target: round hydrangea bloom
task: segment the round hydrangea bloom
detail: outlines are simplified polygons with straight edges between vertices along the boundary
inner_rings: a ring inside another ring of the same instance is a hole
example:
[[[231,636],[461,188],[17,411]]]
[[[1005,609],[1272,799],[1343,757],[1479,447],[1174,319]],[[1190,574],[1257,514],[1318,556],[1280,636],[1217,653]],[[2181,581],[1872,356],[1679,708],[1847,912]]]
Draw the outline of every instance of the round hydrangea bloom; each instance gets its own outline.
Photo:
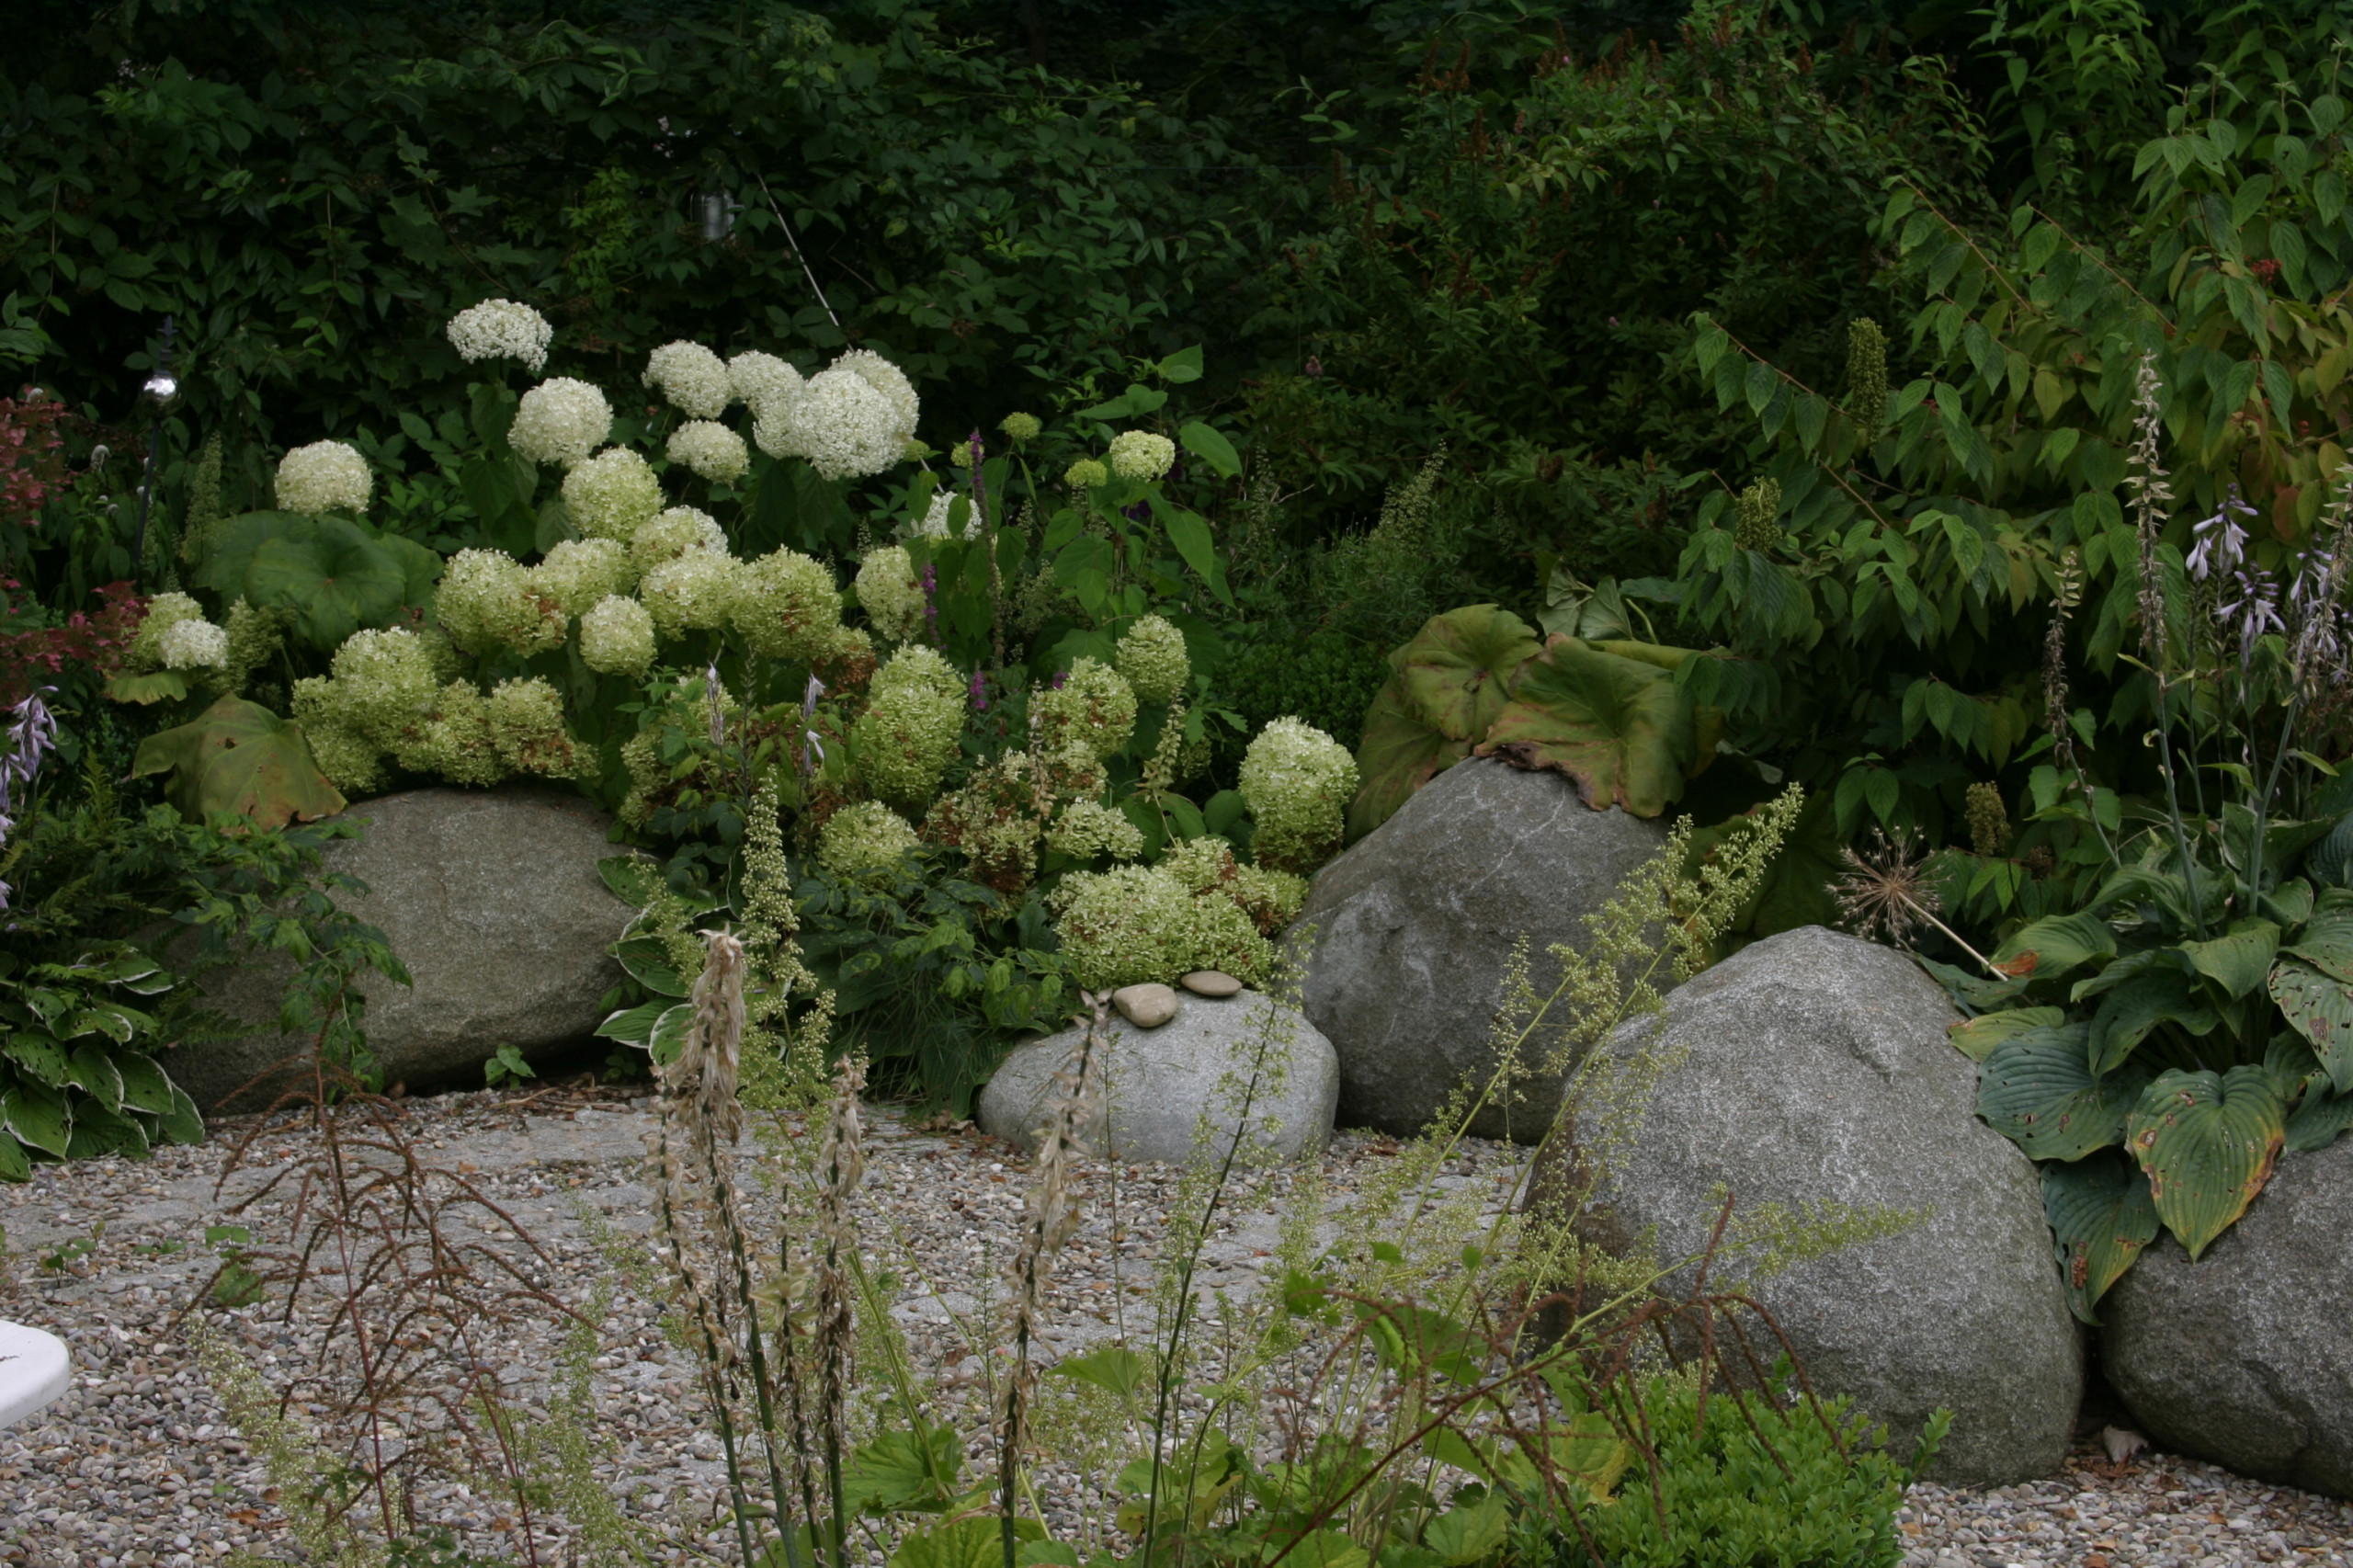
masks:
[[[934,494],[926,507],[926,514],[913,528],[911,534],[936,539],[950,538],[950,516],[956,497],[944,488]],[[968,534],[973,531],[973,521],[969,507],[963,527]]]
[[[205,619],[201,606],[188,594],[174,591],[153,596],[125,655],[127,665],[135,671],[151,671],[163,665],[163,642],[176,624]]]
[[[890,545],[868,551],[854,580],[858,599],[878,634],[892,641],[905,641],[915,636],[924,624],[926,609],[925,595],[913,569],[909,554],[903,546]]]
[[[762,351],[747,350],[734,356],[726,363],[733,396],[743,402],[757,420],[774,404],[791,401],[800,394],[805,382],[797,369],[788,361]]]
[[[552,334],[548,321],[533,308],[503,298],[483,301],[458,313],[447,324],[447,336],[464,360],[470,363],[495,358],[515,358],[535,375],[542,369]]]
[[[673,639],[687,631],[711,629],[724,624],[734,599],[741,563],[728,556],[702,551],[692,551],[649,569],[641,581],[638,593],[661,636]]]
[[[1272,721],[1250,744],[1239,770],[1238,788],[1256,824],[1252,843],[1254,857],[1263,866],[1301,873],[1312,871],[1339,847],[1345,809],[1358,784],[1358,768],[1347,750],[1327,734],[1291,716]]]
[[[1082,745],[1097,756],[1108,757],[1120,750],[1132,733],[1138,708],[1136,693],[1116,670],[1088,656],[1076,660],[1062,687],[1037,691],[1030,699],[1030,712],[1045,730],[1048,746]]]
[[[412,770],[437,774],[449,782],[463,786],[485,787],[498,783],[511,773],[511,767],[498,752],[489,702],[470,682],[460,680],[445,685],[436,700],[436,710],[415,741],[394,752],[400,765]]]
[[[1020,411],[1007,415],[1000,423],[999,430],[1017,444],[1024,444],[1038,437],[1042,430],[1042,424],[1033,415]]]
[[[1156,480],[1167,473],[1173,465],[1176,450],[1174,442],[1166,437],[1146,431],[1130,430],[1117,435],[1110,444],[1108,454],[1109,469],[1121,477],[1147,481]]]
[[[875,795],[886,801],[910,807],[922,806],[936,791],[947,769],[960,753],[966,701],[961,682],[951,694],[943,694],[919,677],[887,685],[883,677],[915,648],[904,648],[876,674],[872,701],[852,728],[850,738],[860,775]]]
[[[575,743],[565,727],[561,695],[544,676],[500,681],[487,700],[487,724],[492,743],[501,762],[515,770],[550,778],[585,777],[595,772],[592,751]]]
[[[639,676],[652,664],[657,649],[654,619],[644,606],[631,598],[613,595],[597,602],[581,619],[579,646],[584,664],[598,673]]]
[[[911,644],[897,651],[874,675],[870,689],[876,698],[896,690],[920,690],[962,701],[967,692],[966,676],[937,651],[926,645]]]
[[[163,666],[168,670],[223,667],[227,662],[228,638],[225,629],[202,619],[188,619],[176,622],[165,631],[158,647]]]
[[[1108,483],[1109,476],[1108,472],[1102,462],[1091,458],[1076,460],[1065,471],[1063,481],[1066,487],[1075,490],[1089,490],[1099,487]]]
[[[607,597],[627,593],[637,576],[628,551],[616,540],[602,538],[560,541],[530,573],[531,590],[540,597],[552,600],[567,617],[580,615]]]
[[[714,419],[724,411],[734,395],[728,367],[713,351],[699,344],[678,339],[651,351],[642,383],[659,389],[673,405],[698,421]]]
[[[1140,701],[1165,705],[1184,690],[1191,676],[1189,659],[1182,631],[1157,613],[1140,617],[1118,641],[1115,657],[1118,671],[1129,683]]]
[[[756,413],[753,439],[771,457],[797,456],[806,460],[819,474],[830,480],[864,477],[881,472],[899,461],[905,442],[897,426],[898,414],[891,400],[853,369],[831,369],[811,379],[797,398],[772,401]]]
[[[1048,832],[1047,847],[1083,861],[1105,855],[1115,860],[1132,860],[1142,854],[1144,843],[1141,830],[1123,814],[1093,800],[1078,800],[1065,807]]]
[[[450,558],[436,593],[437,620],[458,648],[481,656],[501,647],[527,653],[561,647],[565,638],[566,618],[562,607],[539,596],[529,573],[503,551],[469,549]]]
[[[562,496],[575,528],[584,536],[616,540],[626,545],[642,525],[663,508],[663,494],[651,467],[632,448],[610,447],[572,468],[562,483]]]
[[[380,749],[358,733],[331,721],[314,721],[302,716],[300,687],[314,683],[323,686],[328,683],[313,678],[298,683],[295,716],[316,765],[335,789],[352,799],[379,790],[388,779]]]
[[[822,867],[843,880],[860,882],[887,881],[891,873],[919,847],[919,836],[902,816],[881,801],[866,801],[848,803],[831,814],[818,833],[817,860]]]
[[[669,461],[685,466],[704,480],[718,483],[732,483],[748,469],[748,449],[742,437],[724,425],[707,419],[697,419],[681,425],[669,437],[665,452]]]
[[[311,514],[336,511],[365,512],[372,490],[372,476],[365,460],[355,448],[337,440],[324,440],[290,450],[279,462],[275,486],[277,506],[282,511]]]
[[[840,626],[841,597],[828,565],[789,548],[781,548],[740,567],[735,574],[735,596],[729,611],[730,623],[753,653],[813,665],[825,656]]]
[[[1272,946],[1233,899],[1218,891],[1197,893],[1165,869],[1122,866],[1102,873],[1075,873],[1066,878],[1049,900],[1060,913],[1056,926],[1064,960],[1080,986],[1097,990],[1149,982],[1167,983],[1193,969],[1216,969],[1250,982],[1262,980],[1272,961]]]
[[[532,461],[568,468],[585,460],[608,434],[612,419],[611,408],[601,391],[588,382],[570,378],[550,378],[524,393],[507,436],[510,449]]]
[[[641,574],[692,550],[722,554],[728,553],[728,540],[717,521],[699,509],[688,506],[676,506],[665,509],[644,523],[628,542],[631,557]]]
[[[367,739],[381,751],[397,749],[429,718],[441,682],[426,640],[403,628],[355,632],[336,652],[331,663],[333,722]]]
[[[838,356],[829,369],[852,372],[889,401],[894,412],[893,434],[901,444],[914,437],[920,408],[919,397],[902,369],[872,350],[854,349]]]

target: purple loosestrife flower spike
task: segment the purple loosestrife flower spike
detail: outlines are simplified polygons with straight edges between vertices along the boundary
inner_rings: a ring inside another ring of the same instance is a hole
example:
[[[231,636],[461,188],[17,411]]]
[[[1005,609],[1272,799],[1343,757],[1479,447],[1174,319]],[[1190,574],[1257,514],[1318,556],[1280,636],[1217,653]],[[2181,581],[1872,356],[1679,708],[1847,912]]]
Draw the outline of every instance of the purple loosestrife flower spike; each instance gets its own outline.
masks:
[[[975,711],[985,711],[988,707],[986,686],[983,674],[977,668],[972,675],[969,684],[972,704]]]

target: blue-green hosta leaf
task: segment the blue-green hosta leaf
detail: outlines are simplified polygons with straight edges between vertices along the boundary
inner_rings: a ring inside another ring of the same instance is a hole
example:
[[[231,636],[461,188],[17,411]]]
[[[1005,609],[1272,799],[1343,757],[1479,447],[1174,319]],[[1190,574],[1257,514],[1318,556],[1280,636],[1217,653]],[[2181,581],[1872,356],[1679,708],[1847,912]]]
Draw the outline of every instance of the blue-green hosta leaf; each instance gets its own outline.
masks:
[[[65,1159],[72,1131],[72,1119],[63,1091],[21,1078],[0,1096],[0,1122],[19,1142],[60,1159]]]
[[[1972,1061],[1983,1062],[1997,1046],[2029,1030],[2060,1026],[2065,1022],[2064,1009],[2057,1006],[2034,1006],[1984,1014],[1949,1028],[1949,1040]]]
[[[2269,992],[2286,1021],[2309,1043],[2334,1086],[2340,1092],[2353,1090],[2353,985],[2295,958],[2281,959],[2269,974]]]
[[[2177,944],[2198,971],[2221,986],[2226,995],[2234,999],[2247,995],[2265,983],[2279,950],[2279,927],[2269,920],[2251,919],[2235,922],[2226,935],[2202,941],[2193,940]]]
[[[2057,977],[2097,959],[2111,957],[2117,952],[2114,932],[2102,921],[2085,914],[2041,917],[2018,930],[1995,952],[1994,962],[2005,971],[2040,981]]]
[[[2307,1088],[2303,1097],[2285,1125],[2284,1150],[2305,1153],[2325,1148],[2353,1125],[2353,1094],[2332,1092],[2325,1082],[2314,1081]]]
[[[2175,970],[2153,969],[2106,993],[2093,1019],[2087,1044],[2089,1066],[2096,1074],[2105,1074],[2120,1065],[2152,1030],[2164,1022],[2174,1022],[2192,1035],[2206,1035],[2219,1024],[2219,1014],[2193,990],[2189,978]]]
[[[2325,898],[2318,911],[2285,950],[2340,981],[2353,982],[2353,909],[2336,900]]]
[[[2029,1029],[1998,1045],[1979,1067],[1978,1115],[2035,1159],[2075,1160],[2122,1140],[2127,1115],[2147,1079],[2129,1069],[2105,1078],[2096,1077],[2089,1070],[2086,1049],[2088,1025],[2080,1023]]]
[[[2121,1152],[2098,1153],[2077,1162],[2046,1164],[2041,1169],[2043,1196],[2071,1310],[2081,1321],[2097,1324],[2096,1303],[2158,1234],[2159,1220],[2148,1179]]]
[[[2285,1112],[2267,1073],[2258,1065],[2241,1065],[2227,1073],[2167,1071],[2146,1087],[2128,1120],[2128,1148],[2149,1177],[2156,1211],[2194,1260],[2245,1211],[2268,1180],[2285,1139]]]

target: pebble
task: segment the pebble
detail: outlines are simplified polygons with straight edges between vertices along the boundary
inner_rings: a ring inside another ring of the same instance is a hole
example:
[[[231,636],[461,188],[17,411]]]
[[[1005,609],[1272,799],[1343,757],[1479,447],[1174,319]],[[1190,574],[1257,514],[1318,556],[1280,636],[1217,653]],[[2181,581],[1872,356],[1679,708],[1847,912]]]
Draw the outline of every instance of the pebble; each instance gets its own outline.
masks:
[[[1176,1017],[1179,1002],[1174,990],[1167,985],[1154,983],[1132,985],[1117,989],[1112,994],[1113,1005],[1128,1021],[1140,1028],[1154,1028],[1168,1023]]]
[[[1238,994],[1243,988],[1242,983],[1234,977],[1219,971],[1208,970],[1188,972],[1181,977],[1178,983],[1188,992],[1209,998],[1227,998]]]

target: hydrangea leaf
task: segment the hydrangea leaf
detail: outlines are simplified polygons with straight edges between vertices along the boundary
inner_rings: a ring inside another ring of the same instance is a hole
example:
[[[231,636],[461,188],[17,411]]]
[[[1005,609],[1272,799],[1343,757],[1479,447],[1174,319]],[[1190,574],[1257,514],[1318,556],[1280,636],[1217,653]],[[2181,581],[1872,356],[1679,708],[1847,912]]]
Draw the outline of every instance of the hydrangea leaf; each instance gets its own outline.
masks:
[[[2268,989],[2289,1024],[2310,1043],[2334,1087],[2341,1093],[2353,1089],[2353,986],[2299,958],[2284,958],[2271,970]]]
[[[1519,618],[1491,604],[1461,608],[1429,619],[1413,640],[1389,655],[1393,674],[1369,710],[1358,759],[1361,785],[1347,812],[1347,836],[1351,843],[1384,822],[1437,773],[1463,759],[1488,731],[1506,703],[1512,676],[1541,649],[1536,634]]]
[[[2041,1167],[2043,1197],[2070,1308],[2080,1321],[2097,1324],[2096,1304],[2157,1234],[2160,1222],[2148,1178],[2120,1153],[2097,1154],[2076,1162],[2055,1162]]]
[[[2220,1076],[2210,1071],[2167,1070],[2143,1091],[2128,1121],[2128,1147],[2149,1178],[2156,1212],[2196,1260],[2214,1239],[2234,1223],[2267,1183],[2285,1138],[2285,1110],[2266,1072],[2258,1065],[2241,1065]]]
[[[1500,758],[1518,767],[1557,770],[1574,780],[1585,803],[1597,810],[1618,804],[1636,816],[1655,817],[1681,795],[1686,778],[1697,769],[1697,734],[1692,708],[1666,669],[1650,662],[1620,657],[1570,639],[1559,638],[1522,668],[1511,688],[1511,698],[1473,753]]]
[[[1996,1046],[1980,1065],[1977,1109],[1983,1119],[2035,1159],[2076,1160],[2122,1141],[2129,1114],[2147,1080],[2141,1072],[2125,1072],[2102,1079],[2090,1072],[2086,1047],[2089,1025],[2079,1023],[2028,1028]]]
[[[172,771],[166,797],[187,816],[196,821],[216,812],[244,815],[264,829],[276,829],[290,820],[313,820],[343,811],[347,802],[319,769],[299,723],[233,696],[223,698],[193,722],[154,734],[142,742],[133,762],[133,776]]]

